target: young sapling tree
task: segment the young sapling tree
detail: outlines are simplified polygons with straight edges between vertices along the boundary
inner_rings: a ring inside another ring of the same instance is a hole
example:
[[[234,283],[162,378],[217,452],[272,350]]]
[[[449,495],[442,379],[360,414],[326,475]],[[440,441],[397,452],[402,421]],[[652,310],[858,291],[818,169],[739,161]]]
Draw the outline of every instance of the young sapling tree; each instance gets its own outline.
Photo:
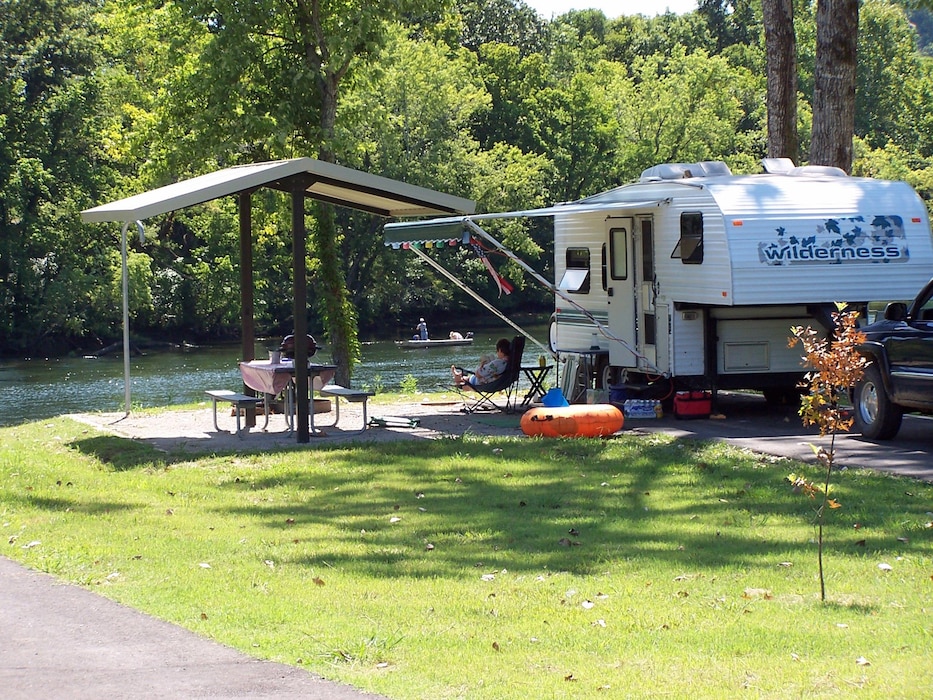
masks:
[[[818,462],[825,470],[825,478],[822,485],[797,474],[790,474],[787,478],[795,493],[802,493],[820,504],[815,510],[818,529],[818,564],[821,600],[826,600],[823,560],[825,515],[827,510],[842,507],[839,502],[830,497],[832,474],[835,456],[835,439],[838,432],[848,432],[853,422],[850,412],[839,402],[860,378],[867,361],[857,350],[866,337],[858,328],[858,312],[847,308],[846,304],[837,302],[833,316],[834,331],[830,337],[825,337],[809,326],[805,327],[796,326],[791,328],[792,336],[789,340],[789,347],[801,344],[804,350],[803,362],[809,369],[803,382],[807,390],[801,397],[800,414],[804,426],[817,425],[821,437],[830,436],[828,449],[811,444]]]

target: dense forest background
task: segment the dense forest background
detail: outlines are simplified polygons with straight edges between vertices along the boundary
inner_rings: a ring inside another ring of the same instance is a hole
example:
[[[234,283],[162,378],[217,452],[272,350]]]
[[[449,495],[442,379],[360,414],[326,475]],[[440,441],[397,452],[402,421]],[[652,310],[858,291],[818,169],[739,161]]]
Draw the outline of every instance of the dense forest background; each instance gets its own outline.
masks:
[[[341,67],[332,133],[322,133],[319,80],[300,59],[307,47],[282,0],[241,3],[224,0],[0,0],[0,353],[88,352],[121,336],[119,226],[81,224],[79,213],[86,208],[230,165],[319,154],[323,146],[343,165],[476,200],[482,212],[524,209],[580,198],[636,179],[642,170],[658,163],[724,159],[735,172],[757,172],[766,153],[765,60],[760,1],[701,0],[697,11],[684,15],[605,17],[600,11],[573,11],[552,20],[541,19],[521,0],[355,2],[321,0],[329,23],[307,30],[349,39],[331,44],[326,65]],[[897,3],[866,0],[860,9],[853,174],[907,180],[928,201],[933,190],[933,17]],[[198,342],[237,336],[239,325],[237,202],[230,197],[146,223],[148,239],[130,251],[130,311],[133,335]],[[335,223],[340,265],[354,319],[364,335],[387,337],[409,330],[420,314],[446,328],[448,319],[475,313],[475,303],[411,256],[382,245],[380,218],[338,209]],[[290,209],[286,196],[270,191],[254,196],[255,314],[259,332],[278,335],[291,329]],[[796,1],[799,164],[808,153],[814,58],[814,3]],[[547,223],[499,225],[496,235],[546,277],[552,266],[552,239]],[[492,262],[517,290],[496,303],[508,313],[548,311],[553,300],[515,265],[499,257]],[[498,291],[479,259],[465,249],[451,249],[445,262],[494,300]],[[309,289],[322,274],[314,246],[315,218],[310,217]],[[308,328],[320,334],[321,298],[313,294]]]

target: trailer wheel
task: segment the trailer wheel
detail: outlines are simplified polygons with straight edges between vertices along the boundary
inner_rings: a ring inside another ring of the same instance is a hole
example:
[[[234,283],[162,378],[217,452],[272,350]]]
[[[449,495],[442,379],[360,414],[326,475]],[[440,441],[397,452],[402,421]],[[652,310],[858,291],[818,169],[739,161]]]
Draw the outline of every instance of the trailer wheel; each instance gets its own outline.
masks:
[[[794,406],[799,407],[802,389],[795,386],[793,387],[766,387],[761,390],[766,401],[769,405],[778,406]]]
[[[615,373],[612,367],[607,361],[602,368],[600,375],[600,383],[598,388],[607,390],[615,383],[614,380]]]
[[[853,394],[854,419],[860,433],[865,437],[871,439],[885,440],[895,437],[900,427],[903,415],[903,409],[890,401],[885,391],[880,372],[876,364],[872,363],[866,366],[862,378],[856,383]]]

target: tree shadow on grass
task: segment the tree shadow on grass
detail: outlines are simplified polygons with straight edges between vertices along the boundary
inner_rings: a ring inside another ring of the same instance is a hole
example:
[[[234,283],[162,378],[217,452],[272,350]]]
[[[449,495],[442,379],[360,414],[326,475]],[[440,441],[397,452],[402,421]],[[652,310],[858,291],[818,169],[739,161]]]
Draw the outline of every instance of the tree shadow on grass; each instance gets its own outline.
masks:
[[[609,440],[539,441],[529,450],[527,442],[485,440],[474,442],[438,441],[425,451],[404,443],[354,447],[354,460],[335,460],[332,467],[278,471],[275,476],[221,485],[257,493],[286,487],[296,496],[283,501],[278,495],[230,509],[235,515],[262,519],[267,527],[300,545],[290,562],[302,566],[342,566],[376,577],[456,576],[477,568],[525,573],[547,571],[591,575],[619,562],[664,558],[690,568],[753,565],[798,547],[780,527],[763,528],[748,523],[750,517],[765,519],[795,515],[789,496],[782,493],[778,470],[771,470],[774,494],[745,484],[755,474],[752,465],[734,469],[731,463],[698,468],[692,445],[678,450],[667,443],[631,442],[620,452]],[[670,493],[672,479],[687,492],[674,504],[659,500],[659,493]],[[501,460],[501,469],[489,467],[489,459]],[[712,482],[690,493],[696,482]]]
[[[24,507],[40,508],[50,512],[74,512],[92,516],[109,514],[119,511],[127,511],[136,508],[135,504],[123,502],[107,501],[83,501],[76,498],[60,497],[46,497],[28,493],[20,495],[11,494],[6,497],[12,501],[21,501]]]
[[[164,451],[145,441],[110,435],[101,435],[73,440],[68,443],[69,447],[81,453],[95,458],[117,471],[124,471],[144,467],[153,467],[157,468],[170,464],[191,459],[190,455],[185,456]]]

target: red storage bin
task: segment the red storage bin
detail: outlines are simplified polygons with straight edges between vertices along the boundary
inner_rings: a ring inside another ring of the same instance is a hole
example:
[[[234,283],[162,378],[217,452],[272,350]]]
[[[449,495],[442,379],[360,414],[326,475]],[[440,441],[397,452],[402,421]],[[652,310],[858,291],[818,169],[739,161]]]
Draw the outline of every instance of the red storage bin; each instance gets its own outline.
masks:
[[[675,393],[674,404],[674,415],[678,418],[708,418],[711,413],[711,406],[712,402],[710,392],[706,391],[684,391]]]

